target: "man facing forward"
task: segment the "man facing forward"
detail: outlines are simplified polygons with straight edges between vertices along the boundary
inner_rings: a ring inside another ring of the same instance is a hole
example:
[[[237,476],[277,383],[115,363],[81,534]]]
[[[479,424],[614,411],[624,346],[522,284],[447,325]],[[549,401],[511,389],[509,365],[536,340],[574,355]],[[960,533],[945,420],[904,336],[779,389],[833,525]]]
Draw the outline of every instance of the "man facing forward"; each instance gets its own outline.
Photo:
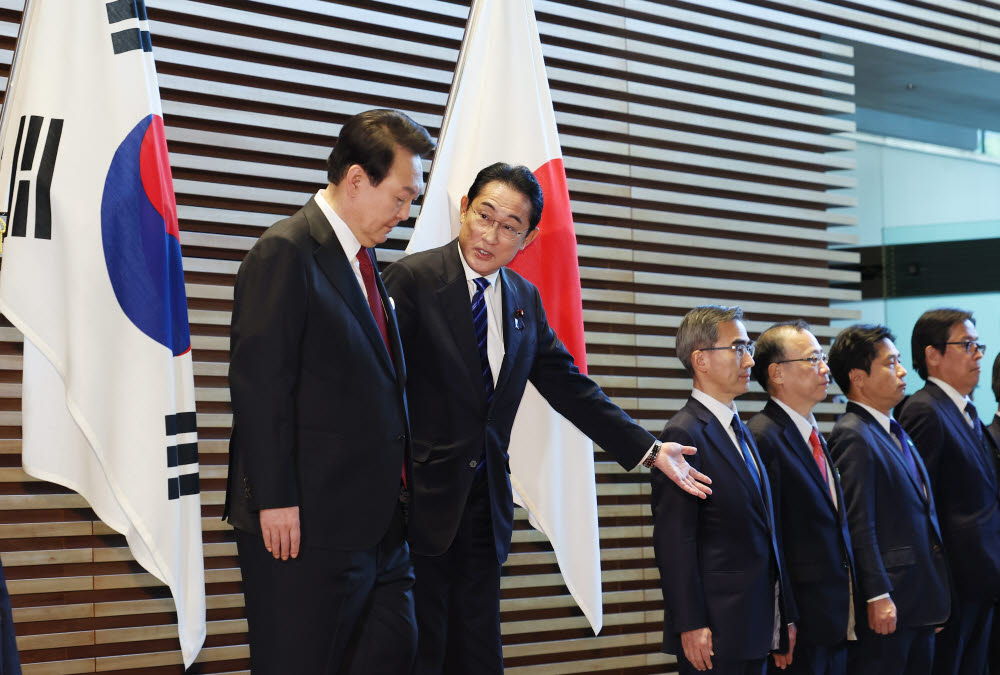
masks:
[[[658,441],[613,404],[595,383],[581,373],[549,325],[536,287],[504,266],[536,238],[543,205],[542,190],[529,168],[498,163],[481,170],[460,204],[461,231],[457,239],[439,248],[407,256],[385,269],[384,281],[395,302],[409,370],[408,385],[414,449],[414,497],[410,536],[417,579],[415,591],[419,631],[417,673],[491,674],[503,672],[499,618],[500,568],[509,553],[513,522],[513,503],[507,454],[514,417],[529,379],[549,404],[628,469],[654,465],[696,495],[709,492],[707,478],[689,467],[678,444],[666,444],[661,452]]]

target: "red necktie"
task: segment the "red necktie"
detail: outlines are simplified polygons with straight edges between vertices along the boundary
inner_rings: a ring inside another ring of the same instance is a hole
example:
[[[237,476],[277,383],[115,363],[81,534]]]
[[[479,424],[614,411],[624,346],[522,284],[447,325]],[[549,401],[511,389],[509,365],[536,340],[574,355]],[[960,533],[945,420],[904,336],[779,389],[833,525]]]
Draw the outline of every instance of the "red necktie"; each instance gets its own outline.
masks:
[[[375,280],[374,268],[369,249],[362,247],[358,252],[357,256],[368,299],[368,303],[377,324],[387,350],[391,358],[392,352],[389,343],[385,313]],[[404,465],[401,475],[403,486],[407,488],[407,483],[404,457]]]
[[[361,248],[357,255],[369,305],[388,352],[392,354],[389,342],[384,308],[376,285],[374,268],[368,248]]]
[[[817,464],[824,482],[824,484],[828,484],[828,479],[826,461],[817,431],[814,427],[809,438],[809,443],[812,449],[814,459]]]

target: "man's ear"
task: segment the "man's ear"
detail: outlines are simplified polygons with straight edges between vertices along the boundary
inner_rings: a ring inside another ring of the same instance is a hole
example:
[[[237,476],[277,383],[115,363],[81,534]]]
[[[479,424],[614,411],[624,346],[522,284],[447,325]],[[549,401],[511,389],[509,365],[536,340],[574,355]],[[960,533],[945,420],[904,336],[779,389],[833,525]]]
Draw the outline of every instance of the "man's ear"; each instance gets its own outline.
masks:
[[[932,345],[927,345],[924,349],[925,364],[929,367],[933,366],[937,367],[943,359],[944,355]]]
[[[519,250],[523,250],[533,242],[540,232],[540,228],[536,226],[536,227],[527,234],[524,241],[521,246]]]
[[[775,363],[768,364],[768,381],[777,384],[783,384],[783,371],[781,368],[781,364]]]
[[[359,164],[353,164],[347,170],[344,177],[343,182],[350,196],[356,196],[366,184],[370,184],[370,180],[365,170]]]

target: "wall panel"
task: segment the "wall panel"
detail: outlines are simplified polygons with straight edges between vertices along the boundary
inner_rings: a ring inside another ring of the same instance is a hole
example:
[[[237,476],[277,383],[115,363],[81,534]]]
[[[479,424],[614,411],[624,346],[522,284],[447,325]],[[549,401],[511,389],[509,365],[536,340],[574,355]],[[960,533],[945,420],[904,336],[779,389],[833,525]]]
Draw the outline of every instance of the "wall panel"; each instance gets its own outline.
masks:
[[[829,320],[853,316],[829,304],[859,298],[857,273],[842,270],[857,257],[830,247],[851,242],[851,199],[841,191],[853,187],[852,82],[851,48],[835,41],[859,35],[950,51],[962,58],[994,59],[998,13],[984,5],[948,0],[936,11],[919,2],[680,2],[535,0],[565,158],[578,238],[590,372],[617,401],[654,434],[684,401],[689,384],[674,354],[673,336],[686,309],[703,302],[742,303],[753,335],[780,319],[803,316],[826,343],[834,336]],[[400,107],[437,134],[468,11],[468,1],[243,1],[235,9],[222,0],[148,0],[179,211],[195,361],[209,636],[194,673],[241,673],[247,669],[246,626],[232,531],[222,521],[230,412],[226,375],[232,286],[239,262],[266,226],[297,209],[324,181],[325,157],[346,117],[374,106]],[[127,672],[178,673],[180,661],[172,605],[166,592],[130,558],[123,537],[104,526],[78,496],[20,471],[20,335],[5,323],[0,336],[0,550],[9,581],[25,673]],[[627,473],[598,451],[596,464],[605,597],[605,629],[595,638],[564,586],[550,547],[519,512],[512,555],[504,571],[502,609],[505,653],[510,673],[658,673],[672,670],[672,659],[659,653],[662,605],[651,552],[647,478],[642,471]],[[23,3],[0,0],[0,72],[6,76]],[[379,253],[385,263],[399,258],[411,232],[412,219],[400,225]],[[741,407],[746,415],[759,408],[764,396],[757,389]],[[829,429],[837,405],[819,407],[821,424]]]

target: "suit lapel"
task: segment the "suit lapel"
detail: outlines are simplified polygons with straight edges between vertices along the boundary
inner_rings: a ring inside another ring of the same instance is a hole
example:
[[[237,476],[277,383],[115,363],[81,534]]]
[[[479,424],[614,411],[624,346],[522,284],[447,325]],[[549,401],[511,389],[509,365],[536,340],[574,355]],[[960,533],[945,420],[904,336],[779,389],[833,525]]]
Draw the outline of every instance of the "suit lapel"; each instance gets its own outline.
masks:
[[[520,307],[520,298],[505,269],[501,268],[498,279],[502,279],[501,285],[502,301],[502,313],[501,320],[505,349],[505,353],[495,391],[500,392],[509,380],[512,369],[512,364],[517,363],[518,355],[522,340],[523,326],[523,321],[529,317],[522,318],[522,329],[517,328],[514,317],[515,313]],[[493,399],[497,398],[496,392]]]
[[[310,200],[306,205],[305,212],[311,235],[318,244],[314,257],[320,269],[354,315],[367,336],[384,367],[395,375],[395,370],[371,310],[352,267],[329,222],[314,201]],[[377,277],[376,282],[384,303],[388,303],[381,282]]]
[[[830,493],[829,483],[825,482],[810,447],[802,437],[800,432],[792,420],[788,418],[788,423],[783,429],[783,434],[791,449],[794,456],[805,466],[806,470],[822,493],[831,509],[837,510]],[[828,470],[833,465],[828,463]],[[826,452],[823,459],[826,460]]]
[[[740,451],[719,420],[711,411],[697,400],[692,398],[688,402],[695,404],[698,418],[706,425],[706,433],[721,456],[736,474],[755,505],[763,513],[764,506],[761,493],[750,474],[749,469]],[[759,473],[763,473],[763,466],[757,458]],[[749,434],[748,429],[744,433]]]
[[[954,402],[942,388],[933,382],[927,382],[926,387],[928,392],[935,400],[953,434],[957,435],[967,447],[978,448],[979,452],[973,452],[976,461],[979,465],[981,471],[992,478],[995,485],[997,479],[995,467],[989,455],[989,447],[981,443],[970,426],[963,412],[958,409]],[[983,430],[983,441],[987,443],[985,428]]]
[[[483,406],[486,399],[482,378],[478,376],[482,369],[477,341],[471,313],[471,303],[468,284],[463,267],[459,258],[460,254],[457,243],[453,240],[443,251],[441,285],[436,294],[454,341],[454,348],[464,366],[462,370],[469,386],[475,391]]]
[[[927,498],[921,485],[913,474],[895,439],[867,410],[856,404],[849,402],[847,408],[862,417],[874,430],[875,435],[879,440],[882,446],[882,452],[891,458],[907,478],[922,500],[926,502]],[[914,456],[914,461],[918,463],[918,472],[922,466],[922,462],[918,462],[919,458]],[[916,454],[916,450],[911,443],[910,452]],[[926,482],[926,472],[920,472]],[[929,486],[929,482],[924,483]]]

